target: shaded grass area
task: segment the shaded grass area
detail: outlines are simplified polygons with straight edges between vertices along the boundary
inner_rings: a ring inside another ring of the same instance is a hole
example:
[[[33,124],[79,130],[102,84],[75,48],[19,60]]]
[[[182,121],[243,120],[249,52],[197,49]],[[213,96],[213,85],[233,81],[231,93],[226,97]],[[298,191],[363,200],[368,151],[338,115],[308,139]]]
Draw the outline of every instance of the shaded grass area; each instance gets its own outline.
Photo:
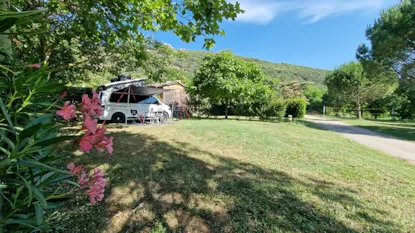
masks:
[[[307,122],[277,123],[223,120],[181,121],[179,124],[147,127],[113,127],[109,132],[115,139],[114,155],[108,157],[97,153],[84,154],[76,151],[73,158],[78,162],[83,162],[92,167],[98,166],[104,170],[109,180],[105,201],[102,205],[92,205],[83,200],[73,201],[68,209],[60,210],[66,213],[65,227],[70,232],[370,232],[409,232],[415,228],[415,167],[348,140],[334,133],[322,130]]]
[[[334,117],[330,116],[329,118],[338,119],[346,123],[351,125],[360,127],[380,133],[392,136],[401,139],[406,140],[415,141],[415,121],[395,120],[373,120],[369,119],[361,120],[356,119],[344,118]]]

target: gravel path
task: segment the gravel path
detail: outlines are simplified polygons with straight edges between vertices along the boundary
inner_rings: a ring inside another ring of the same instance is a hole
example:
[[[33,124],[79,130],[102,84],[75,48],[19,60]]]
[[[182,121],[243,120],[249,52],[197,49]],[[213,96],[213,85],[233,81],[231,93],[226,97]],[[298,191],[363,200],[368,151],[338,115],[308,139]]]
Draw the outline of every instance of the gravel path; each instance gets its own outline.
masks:
[[[356,141],[364,145],[377,149],[395,157],[409,161],[411,163],[415,164],[415,143],[394,138],[394,137],[378,133],[365,129],[349,125],[343,122],[336,120],[307,115],[306,118],[311,121],[323,128],[332,131],[337,132],[346,137]]]

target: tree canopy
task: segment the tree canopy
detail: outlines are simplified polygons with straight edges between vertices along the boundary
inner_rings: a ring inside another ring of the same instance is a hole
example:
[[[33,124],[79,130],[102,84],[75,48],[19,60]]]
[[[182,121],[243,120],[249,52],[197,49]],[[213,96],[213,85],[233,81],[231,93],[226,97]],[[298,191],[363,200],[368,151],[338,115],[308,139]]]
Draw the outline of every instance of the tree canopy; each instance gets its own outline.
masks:
[[[357,57],[361,60],[372,60],[395,71],[403,78],[415,78],[415,5],[415,0],[403,0],[402,2],[382,12],[379,18],[375,20],[374,24],[368,27],[366,31],[366,35],[372,46],[371,50],[367,45],[362,45],[358,48]]]
[[[391,94],[397,88],[397,77],[389,72],[384,72],[376,74],[365,72],[361,63],[355,62],[349,62],[337,68],[330,74],[326,78],[325,83],[328,88],[328,95],[332,96],[335,99],[341,99],[342,101],[355,103],[357,108],[357,115],[360,119],[360,107],[362,103],[382,98]]]
[[[193,95],[197,95],[203,98],[208,98],[211,103],[223,105],[225,106],[225,117],[227,117],[229,107],[236,103],[252,103],[257,99],[261,99],[271,96],[271,90],[264,83],[264,77],[262,72],[258,65],[254,63],[248,63],[236,58],[230,51],[223,51],[215,54],[210,54],[205,57],[199,69],[197,70],[193,79],[193,85],[190,89],[190,91]]]
[[[141,66],[149,57],[148,51],[157,48],[161,44],[148,43],[148,39],[145,35],[144,31],[171,31],[185,42],[195,41],[197,37],[204,37],[204,47],[208,49],[213,47],[215,43],[213,36],[226,34],[219,26],[223,19],[234,20],[238,14],[243,12],[240,8],[239,3],[232,4],[225,0],[209,1],[198,1],[186,0],[182,1],[162,0],[140,1],[113,0],[109,1],[82,0],[62,1],[57,0],[45,1],[37,1],[19,0],[14,2],[12,9],[22,11],[42,9],[46,10],[41,25],[35,22],[27,27],[45,29],[50,32],[47,36],[43,34],[39,36],[15,36],[14,41],[20,55],[29,60],[39,60],[44,63],[48,62],[55,68],[64,67],[67,71],[80,72],[82,68],[89,70],[103,70],[102,64],[108,59],[116,61],[122,60],[117,67],[124,66],[128,62],[134,62],[134,66]],[[17,32],[24,28],[16,28]],[[125,59],[132,57],[136,59]],[[78,67],[71,69],[66,68]]]

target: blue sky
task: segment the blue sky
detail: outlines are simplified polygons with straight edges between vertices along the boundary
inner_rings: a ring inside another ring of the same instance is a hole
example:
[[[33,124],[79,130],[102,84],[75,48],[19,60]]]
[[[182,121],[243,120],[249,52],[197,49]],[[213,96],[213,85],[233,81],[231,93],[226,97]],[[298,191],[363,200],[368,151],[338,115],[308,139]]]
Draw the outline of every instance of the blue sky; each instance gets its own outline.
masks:
[[[336,66],[355,59],[356,48],[360,43],[367,42],[365,36],[365,28],[377,18],[381,10],[396,4],[400,0],[239,0],[241,6],[246,12],[235,21],[225,21],[222,26],[226,33],[225,37],[215,37],[216,44],[212,52],[230,48],[235,54],[262,59],[273,62],[294,64],[323,69],[332,69]],[[171,33],[157,32],[155,38],[170,44],[174,47],[195,50],[202,50],[203,39],[199,38],[196,42],[187,44]]]

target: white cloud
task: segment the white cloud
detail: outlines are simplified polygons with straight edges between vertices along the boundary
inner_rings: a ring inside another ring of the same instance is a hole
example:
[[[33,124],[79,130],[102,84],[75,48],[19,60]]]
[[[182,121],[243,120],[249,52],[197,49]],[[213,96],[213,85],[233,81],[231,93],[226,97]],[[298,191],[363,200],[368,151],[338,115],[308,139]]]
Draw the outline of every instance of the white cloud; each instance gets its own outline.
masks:
[[[287,12],[293,12],[298,15],[301,21],[308,23],[313,23],[328,17],[333,16],[357,12],[378,11],[389,3],[393,2],[397,2],[397,0],[238,0],[241,4],[241,8],[245,10],[245,13],[238,16],[238,21],[250,23],[265,24],[271,21],[280,14]],[[236,0],[231,0],[231,2],[236,2]]]

